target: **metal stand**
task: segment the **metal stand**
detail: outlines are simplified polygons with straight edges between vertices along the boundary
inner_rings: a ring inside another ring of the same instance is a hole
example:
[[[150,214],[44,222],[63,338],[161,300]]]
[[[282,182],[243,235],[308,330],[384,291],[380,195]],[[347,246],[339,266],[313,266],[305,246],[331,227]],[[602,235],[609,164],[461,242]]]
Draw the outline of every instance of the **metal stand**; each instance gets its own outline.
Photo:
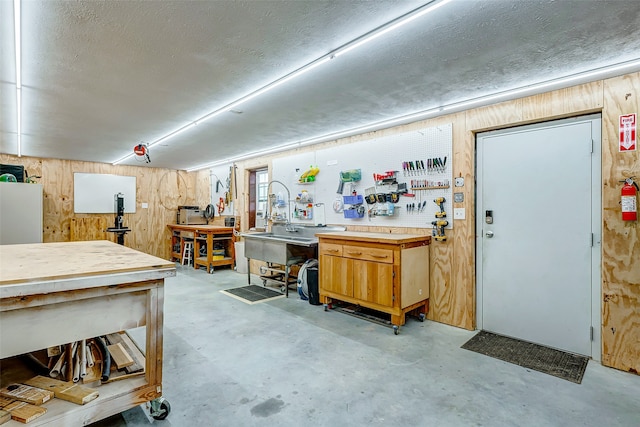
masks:
[[[131,231],[131,229],[123,226],[124,204],[124,195],[121,193],[117,193],[115,196],[115,208],[116,214],[114,227],[110,227],[105,230],[108,232],[116,233],[117,237],[117,243],[124,246],[124,237],[127,232]]]

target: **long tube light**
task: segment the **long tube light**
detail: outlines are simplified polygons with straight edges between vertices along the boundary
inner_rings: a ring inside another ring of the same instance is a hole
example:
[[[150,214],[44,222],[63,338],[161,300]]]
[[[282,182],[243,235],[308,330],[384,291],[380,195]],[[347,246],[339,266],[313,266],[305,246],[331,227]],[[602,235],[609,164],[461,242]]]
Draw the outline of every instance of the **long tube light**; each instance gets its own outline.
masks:
[[[209,113],[170,133],[156,140],[149,144],[150,147],[175,136],[190,128],[195,125],[211,119],[267,92],[311,70],[363,45],[424,15],[439,8],[453,0],[434,0],[400,17],[395,19],[380,27],[336,49],[284,76],[279,78],[264,86],[234,101],[214,110]],[[131,153],[111,163],[116,165],[134,156],[136,153]]]
[[[17,127],[17,156],[21,158],[22,144],[22,103],[21,90],[22,86],[21,77],[21,7],[20,0],[14,0],[14,29],[15,51],[16,84],[16,105]]]
[[[412,21],[440,8],[453,0],[442,0],[438,2],[433,1],[424,6],[413,11],[377,29],[333,52],[334,57],[340,56],[357,48],[367,43]]]
[[[147,146],[150,148],[157,144],[175,136],[203,122],[230,110],[237,106],[269,91],[286,82],[303,74],[332,59],[330,56],[325,56],[294,71],[285,76],[266,85],[255,91],[224,106],[217,109],[212,112],[193,121],[175,131],[168,134],[152,142]],[[114,166],[134,156],[136,153],[131,153],[113,162]]]
[[[268,149],[197,166],[187,169],[187,173],[220,165],[249,159],[269,154],[274,154],[287,150],[334,140],[344,137],[356,135],[371,131],[383,129],[396,125],[400,125],[469,109],[488,105],[492,103],[502,102],[520,97],[534,95],[545,91],[567,87],[572,84],[586,83],[599,78],[607,78],[640,70],[640,58],[588,71],[496,93],[432,108],[385,120],[308,139],[281,145]]]

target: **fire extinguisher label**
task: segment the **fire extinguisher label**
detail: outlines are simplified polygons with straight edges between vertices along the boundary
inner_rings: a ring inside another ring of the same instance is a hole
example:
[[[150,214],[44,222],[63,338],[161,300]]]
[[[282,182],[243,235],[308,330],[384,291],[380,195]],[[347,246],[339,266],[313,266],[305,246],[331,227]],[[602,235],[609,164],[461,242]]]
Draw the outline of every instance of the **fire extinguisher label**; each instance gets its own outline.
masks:
[[[637,209],[636,204],[636,197],[634,196],[622,196],[621,198],[622,210],[623,213],[628,212],[633,212],[635,213]]]

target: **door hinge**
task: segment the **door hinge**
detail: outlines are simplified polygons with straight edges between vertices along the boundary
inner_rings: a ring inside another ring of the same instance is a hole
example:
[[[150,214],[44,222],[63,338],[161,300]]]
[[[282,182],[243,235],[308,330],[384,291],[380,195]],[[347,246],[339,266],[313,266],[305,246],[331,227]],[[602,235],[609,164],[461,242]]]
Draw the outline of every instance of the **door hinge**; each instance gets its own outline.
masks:
[[[392,277],[395,278],[395,271],[392,272]]]
[[[590,340],[593,341],[594,339],[594,329],[592,325],[590,328]]]
[[[595,246],[594,245],[594,233],[591,233],[591,247]]]

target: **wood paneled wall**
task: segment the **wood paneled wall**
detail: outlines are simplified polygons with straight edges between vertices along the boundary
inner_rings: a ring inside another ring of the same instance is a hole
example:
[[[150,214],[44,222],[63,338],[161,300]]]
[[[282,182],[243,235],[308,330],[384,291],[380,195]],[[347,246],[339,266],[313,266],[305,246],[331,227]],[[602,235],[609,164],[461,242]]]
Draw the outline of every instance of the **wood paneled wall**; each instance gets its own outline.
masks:
[[[0,154],[0,163],[23,165],[30,176],[42,176],[37,181],[43,185],[44,199],[43,242],[54,242],[74,240],[92,240],[104,233],[97,229],[103,225],[112,226],[115,218],[114,214],[75,214],[73,208],[73,172],[112,174],[136,177],[136,214],[124,214],[124,224],[133,230],[125,235],[125,245],[149,254],[165,259],[170,259],[170,233],[166,225],[176,221],[177,205],[197,205],[203,207],[210,203],[210,180],[208,171],[203,171],[190,173],[166,169],[131,166],[115,166],[110,164],[51,159],[41,159]],[[114,241],[116,237],[110,233],[106,233],[108,239]],[[148,208],[142,209],[142,203],[148,203]],[[222,220],[218,216],[215,221]],[[74,225],[72,237],[71,229]]]
[[[618,124],[620,114],[640,113],[640,73],[604,81],[604,101],[602,130],[603,134],[602,170],[603,176],[603,192],[602,287],[603,300],[602,359],[603,364],[628,371],[640,373],[640,224],[636,222],[625,222],[621,220],[620,190],[622,185],[619,181],[634,175],[636,182],[640,181],[640,151],[620,153],[618,147]]]
[[[478,132],[593,113],[601,111],[603,124],[602,183],[603,204],[602,267],[602,289],[603,303],[602,326],[602,361],[605,365],[632,372],[640,372],[640,225],[636,223],[622,223],[620,216],[620,179],[634,175],[640,182],[640,150],[633,153],[619,153],[617,146],[617,124],[619,115],[640,111],[640,74],[636,73],[616,78],[577,85],[572,87],[383,130],[355,136],[258,159],[251,159],[238,163],[239,197],[235,204],[236,214],[243,218],[242,224],[247,224],[245,207],[248,203],[248,189],[245,184],[249,170],[271,166],[274,158],[378,137],[448,123],[453,123],[453,174],[465,178],[464,203],[454,206],[466,208],[466,220],[455,220],[453,231],[447,231],[449,238],[445,243],[433,242],[430,253],[431,273],[431,287],[429,319],[467,329],[474,329],[476,312],[475,289],[475,136]],[[349,230],[430,234],[432,228],[369,227],[365,225],[353,225]]]

